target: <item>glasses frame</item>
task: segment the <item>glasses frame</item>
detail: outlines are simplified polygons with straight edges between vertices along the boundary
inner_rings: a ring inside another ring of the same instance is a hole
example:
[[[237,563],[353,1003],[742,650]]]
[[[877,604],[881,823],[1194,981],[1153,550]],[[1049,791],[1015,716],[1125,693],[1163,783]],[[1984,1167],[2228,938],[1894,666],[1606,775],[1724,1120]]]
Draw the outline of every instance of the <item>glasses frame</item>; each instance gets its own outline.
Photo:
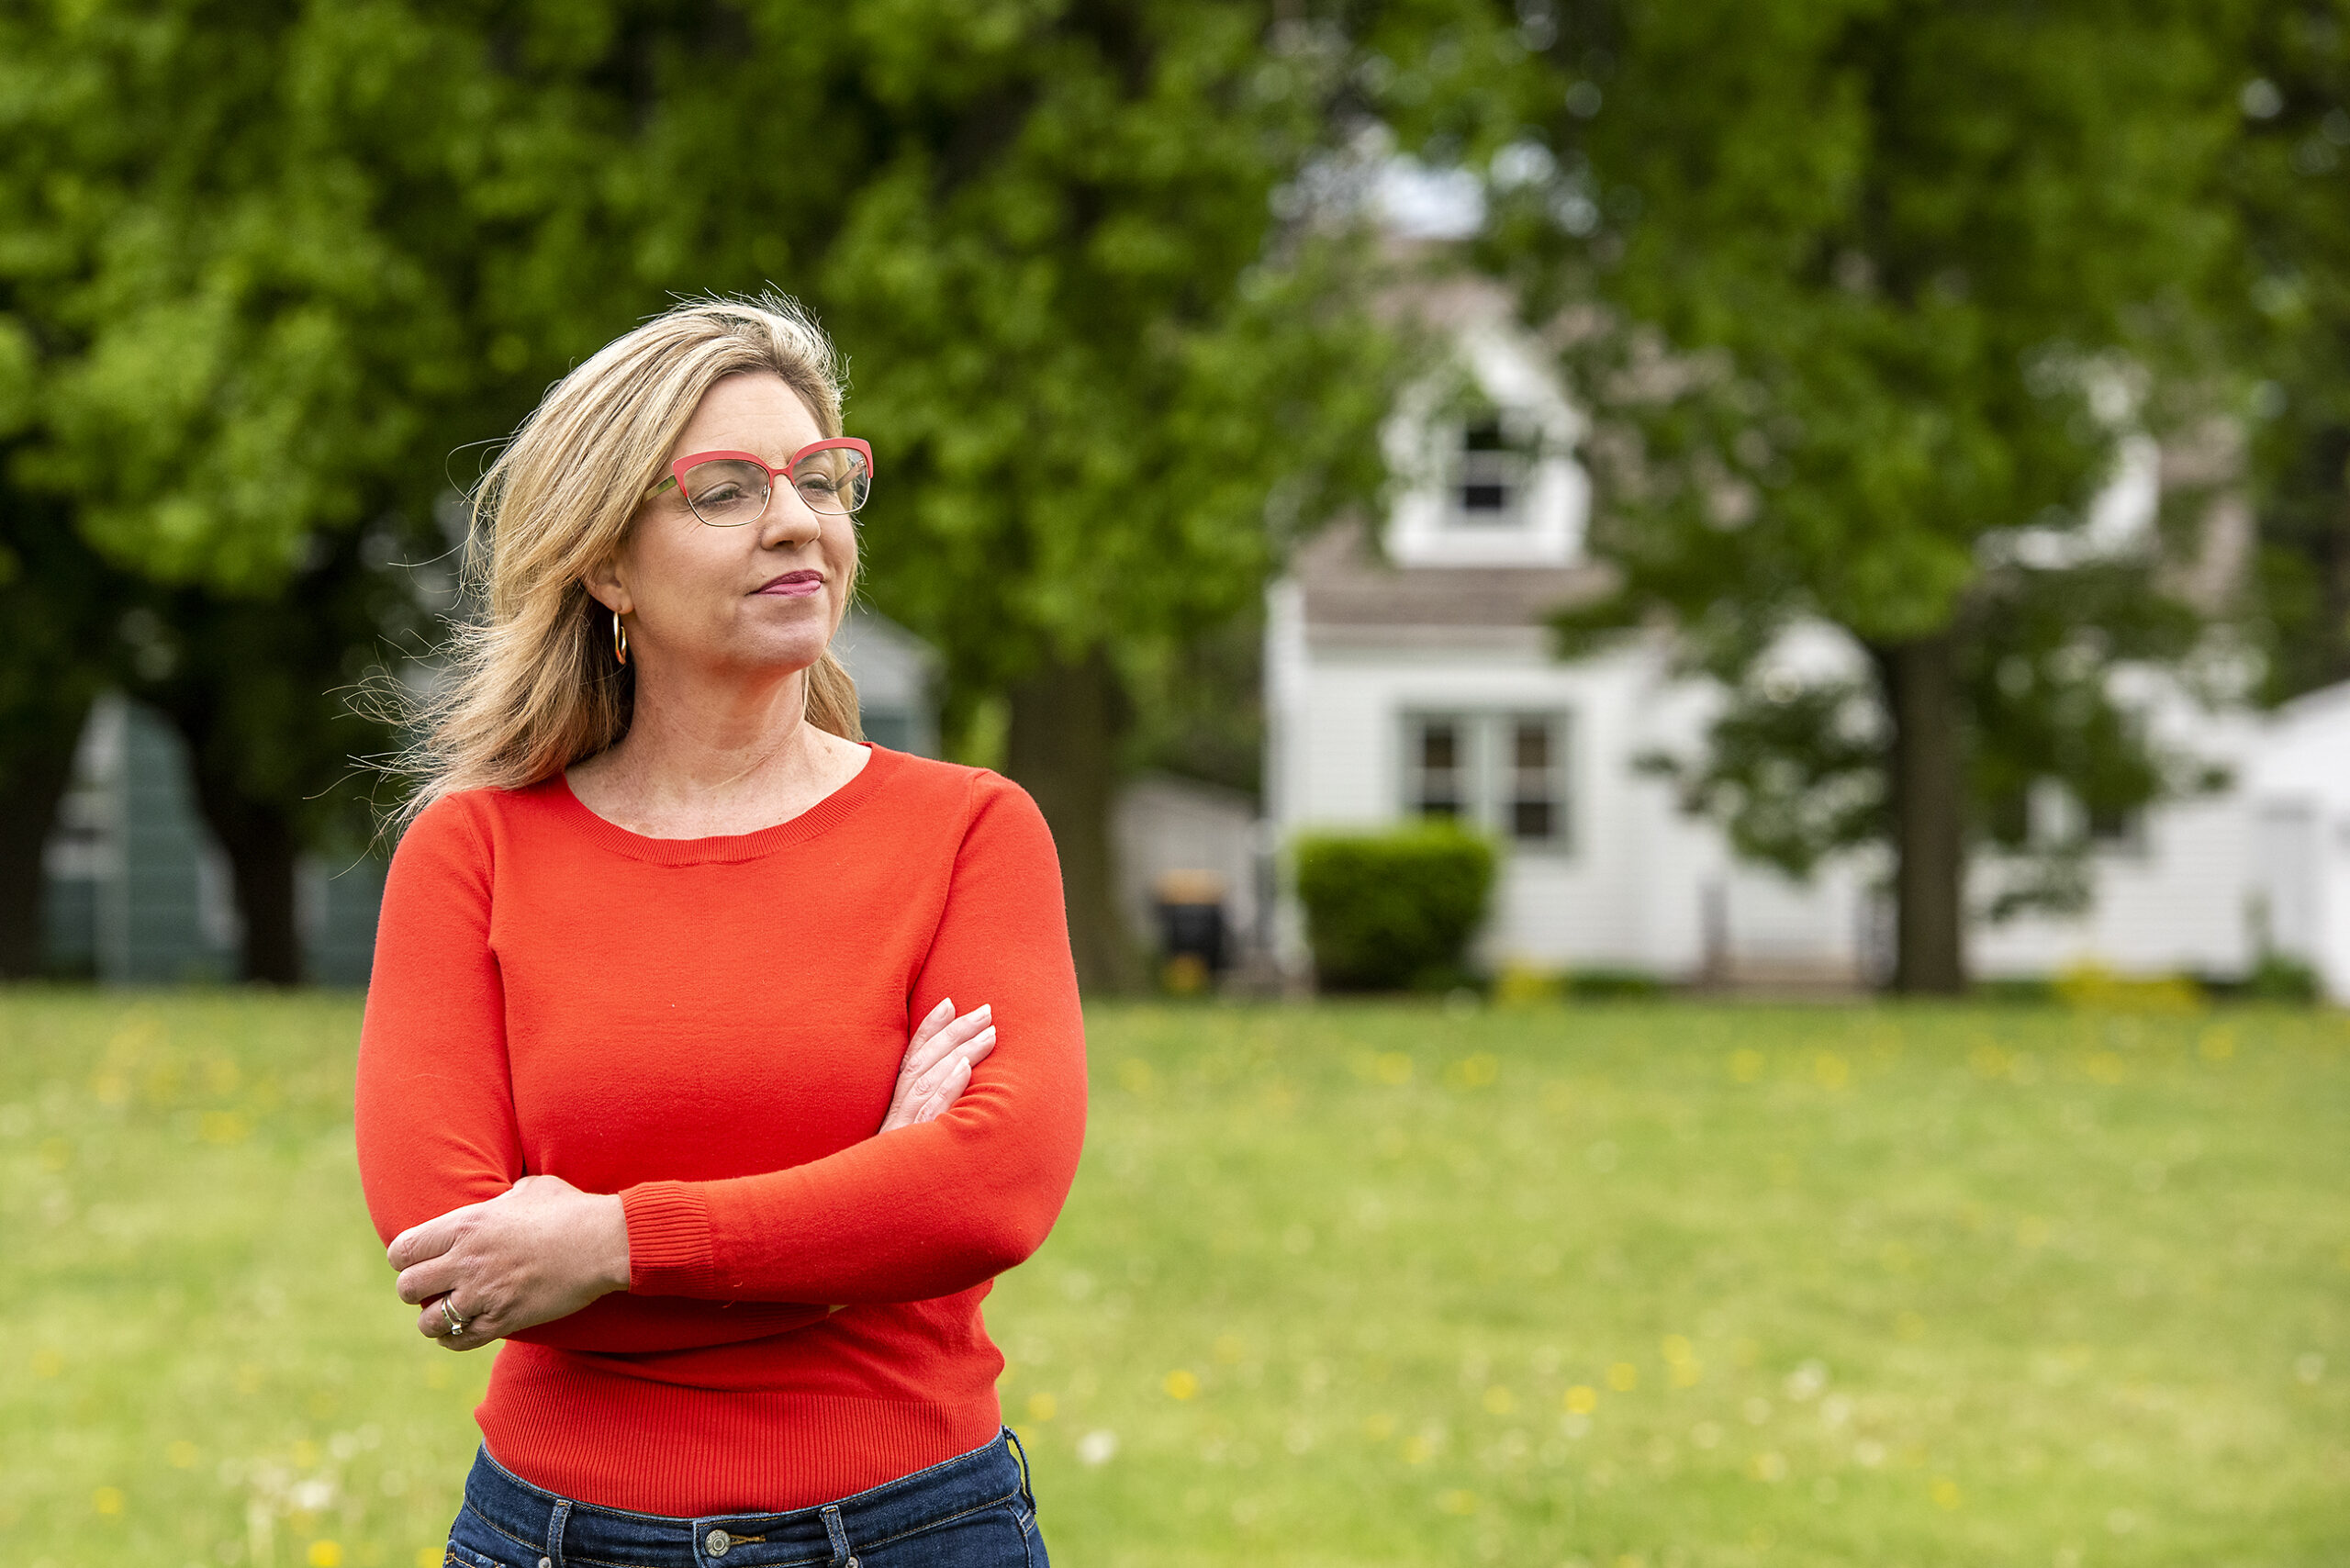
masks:
[[[862,439],[841,437],[820,440],[794,452],[781,469],[775,468],[755,454],[741,451],[717,450],[689,454],[672,463],[668,476],[644,492],[643,498],[649,500],[674,487],[697,520],[706,526],[727,527],[746,526],[765,517],[767,508],[741,523],[712,523],[694,510],[685,488],[685,476],[691,468],[707,462],[723,460],[746,462],[763,470],[768,476],[770,507],[779,480],[785,487],[794,487],[792,470],[811,454],[828,450],[844,449],[857,452],[865,461],[868,487],[876,469],[870,445]],[[855,510],[839,513],[822,512],[812,507],[808,509],[821,516],[856,516]]]

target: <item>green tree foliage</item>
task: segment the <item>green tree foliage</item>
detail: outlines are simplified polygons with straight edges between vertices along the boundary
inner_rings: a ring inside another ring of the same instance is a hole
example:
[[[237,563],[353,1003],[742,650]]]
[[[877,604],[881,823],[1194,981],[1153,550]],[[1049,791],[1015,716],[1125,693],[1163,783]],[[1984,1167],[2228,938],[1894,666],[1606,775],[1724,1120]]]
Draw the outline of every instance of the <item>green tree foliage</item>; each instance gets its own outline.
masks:
[[[1318,982],[1326,989],[1342,991],[1422,989],[1456,983],[1464,976],[1467,945],[1484,915],[1496,868],[1492,845],[1449,823],[1431,822],[1377,834],[1312,834],[1294,846],[1295,872]]]
[[[198,801],[229,856],[244,931],[243,974],[285,982],[299,977],[292,883],[296,852],[356,810],[351,753],[381,750],[383,735],[352,720],[335,695],[375,658],[380,639],[413,629],[406,581],[382,569],[422,532],[452,439],[484,410],[464,312],[470,230],[449,154],[484,123],[453,48],[467,38],[402,8],[174,3],[17,7],[0,42],[0,302],[35,390],[34,416],[8,466],[12,490],[38,494],[106,563],[107,611],[84,628],[85,665],[163,708],[192,744]],[[88,599],[89,564],[54,556],[50,591]]]
[[[1722,679],[1729,697],[1707,756],[1683,760],[1691,800],[1725,814],[1742,847],[1795,868],[1856,842],[1891,845],[1899,921],[1897,985],[1928,991],[1962,985],[1964,873],[1971,842],[2023,840],[2017,805],[2035,779],[2060,783],[2106,818],[2193,780],[2194,769],[2152,753],[2107,678],[2123,661],[2178,661],[2195,642],[2198,615],[2166,591],[2161,543],[2103,539],[2087,523],[2125,433],[2184,423],[2213,368],[2212,301],[2232,238],[2215,177],[2240,113],[2224,20],[2204,7],[2087,0],[2026,6],[1803,0],[1528,0],[1511,10],[1460,8],[1444,43],[1385,84],[1416,138],[1490,169],[1495,202],[1484,259],[1517,285],[1528,319],[1553,332],[1601,427],[1588,452],[1602,489],[1592,543],[1622,575],[1615,600],[1567,624],[1570,642],[1667,612],[1692,667]],[[1840,627],[1864,655],[1852,684],[1817,689],[1771,674],[1774,644],[1806,622]],[[2007,890],[2011,902],[2063,900],[2076,881],[2040,865]]]
[[[121,569],[158,586],[173,706],[202,756],[238,759],[228,789],[282,819],[258,841],[283,843],[347,737],[309,703],[199,689],[198,669],[242,685],[253,668],[196,656],[197,641],[274,662],[295,688],[338,686],[408,624],[383,564],[442,549],[430,521],[453,450],[511,427],[549,379],[674,295],[778,286],[813,302],[854,359],[853,420],[879,448],[882,486],[867,522],[869,593],[946,653],[957,711],[1009,693],[1012,768],[1043,802],[1061,845],[1082,973],[1096,982],[1121,972],[1105,824],[1128,674],[1248,606],[1278,551],[1265,501],[1303,527],[1375,476],[1370,429],[1385,404],[1382,340],[1343,303],[1358,262],[1344,233],[1275,224],[1271,199],[1317,150],[1344,73],[1335,37],[1246,3],[956,4],[592,0],[522,12],[407,0],[352,6],[102,0],[12,12],[1,37],[0,372],[39,388],[13,480],[67,501],[80,532]],[[270,902],[260,857],[247,916]]]
[[[2350,678],[2350,204],[2344,200],[2344,180],[2350,175],[2350,7],[2295,2],[2257,5],[2238,101],[2247,130],[2230,159],[2230,183],[2246,232],[2240,285],[2246,308],[2244,358],[2266,377],[2252,398],[2252,469],[2259,486],[2258,622],[2266,634],[2267,695],[2276,700]]]
[[[1268,523],[1269,497],[1298,526],[1369,490],[1379,472],[1370,437],[1391,385],[1379,337],[1348,307],[1360,258],[1346,235],[1275,230],[1273,198],[1325,141],[1341,58],[1336,39],[1243,4],[1157,4],[1038,9],[941,7],[923,32],[860,28],[849,41],[863,118],[878,127],[867,179],[850,198],[815,274],[815,294],[856,359],[856,419],[882,442],[900,478],[868,520],[874,600],[946,649],[960,702],[993,691],[1009,696],[1008,769],[1035,793],[1057,829],[1082,976],[1097,983],[1131,974],[1110,901],[1110,792],[1137,680],[1207,631],[1251,610],[1281,542]]]

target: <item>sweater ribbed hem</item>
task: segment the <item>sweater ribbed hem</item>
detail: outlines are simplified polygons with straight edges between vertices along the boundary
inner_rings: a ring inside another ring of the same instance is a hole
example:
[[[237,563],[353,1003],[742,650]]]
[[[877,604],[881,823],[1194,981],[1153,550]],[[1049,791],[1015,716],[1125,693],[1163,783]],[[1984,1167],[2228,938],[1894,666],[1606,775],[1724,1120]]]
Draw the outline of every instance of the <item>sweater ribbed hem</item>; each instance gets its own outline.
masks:
[[[476,1417],[488,1451],[510,1472],[538,1487],[594,1506],[676,1517],[792,1510],[832,1502],[966,1453],[995,1438],[1002,1409],[993,1391],[957,1406],[780,1392],[735,1392],[677,1386],[614,1376],[571,1358],[530,1354],[525,1347],[509,1346]]]
[[[621,1192],[630,1257],[630,1292],[642,1295],[710,1297],[718,1294],[711,1221],[702,1187],[670,1180],[638,1184]]]

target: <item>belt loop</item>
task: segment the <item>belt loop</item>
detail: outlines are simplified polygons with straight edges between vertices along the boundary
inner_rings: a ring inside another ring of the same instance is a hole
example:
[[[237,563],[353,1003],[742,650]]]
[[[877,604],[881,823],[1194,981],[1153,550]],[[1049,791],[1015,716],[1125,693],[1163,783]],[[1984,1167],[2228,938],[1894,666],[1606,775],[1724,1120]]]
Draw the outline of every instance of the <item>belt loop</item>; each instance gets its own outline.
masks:
[[[1024,1450],[1013,1430],[1005,1425],[1002,1433],[1018,1457],[1023,1497],[1032,1515],[1037,1510],[1030,1480],[1029,1468]]]
[[[840,1509],[836,1505],[826,1505],[820,1510],[827,1530],[833,1552],[831,1562],[835,1568],[850,1561],[850,1545],[841,1519]]]
[[[546,1553],[553,1568],[565,1568],[564,1542],[568,1515],[573,1504],[568,1498],[558,1500],[554,1506],[547,1529]]]

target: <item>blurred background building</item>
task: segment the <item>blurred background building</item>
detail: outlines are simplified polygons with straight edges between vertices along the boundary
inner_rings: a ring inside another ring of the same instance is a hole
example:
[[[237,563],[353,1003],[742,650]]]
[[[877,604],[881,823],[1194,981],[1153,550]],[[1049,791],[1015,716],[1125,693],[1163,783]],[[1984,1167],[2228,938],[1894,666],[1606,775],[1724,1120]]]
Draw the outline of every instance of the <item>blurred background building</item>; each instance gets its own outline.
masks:
[[[1673,786],[1641,761],[1695,746],[1718,707],[1718,694],[1680,678],[1665,637],[1631,637],[1604,655],[1564,660],[1555,653],[1554,615],[1606,590],[1610,573],[1583,548],[1591,487],[1572,453],[1583,421],[1496,289],[1457,285],[1424,301],[1457,356],[1412,385],[1385,431],[1391,468],[1404,479],[1376,526],[1337,525],[1309,543],[1268,596],[1266,846],[1314,830],[1378,827],[1435,815],[1472,825],[1504,847],[1497,894],[1478,949],[1484,969],[1631,971],[1670,982],[1822,992],[1881,985],[1890,964],[1884,856],[1867,850],[1833,858],[1803,881],[1738,857],[1719,823],[1684,812]],[[2245,703],[2210,710],[2160,677],[2140,672],[2130,699],[2161,743],[2213,767],[2221,787],[2107,819],[2089,819],[2057,784],[2042,782],[2026,802],[2035,845],[2086,841],[2086,898],[2076,912],[1972,921],[1971,960],[1985,979],[2043,978],[2083,964],[2238,982],[2272,955],[2312,966],[2333,998],[2350,1001],[2350,684],[2325,689],[2268,713]],[[2117,476],[2096,521],[2112,548],[2131,548],[2154,524],[2153,478],[2142,465]],[[1777,655],[1808,673],[1859,665],[1859,652],[1824,628],[1805,628]],[[1282,969],[1302,974],[1312,961],[1293,900],[1265,935]],[[1985,909],[2000,868],[1996,852],[1983,858],[1970,906]]]

